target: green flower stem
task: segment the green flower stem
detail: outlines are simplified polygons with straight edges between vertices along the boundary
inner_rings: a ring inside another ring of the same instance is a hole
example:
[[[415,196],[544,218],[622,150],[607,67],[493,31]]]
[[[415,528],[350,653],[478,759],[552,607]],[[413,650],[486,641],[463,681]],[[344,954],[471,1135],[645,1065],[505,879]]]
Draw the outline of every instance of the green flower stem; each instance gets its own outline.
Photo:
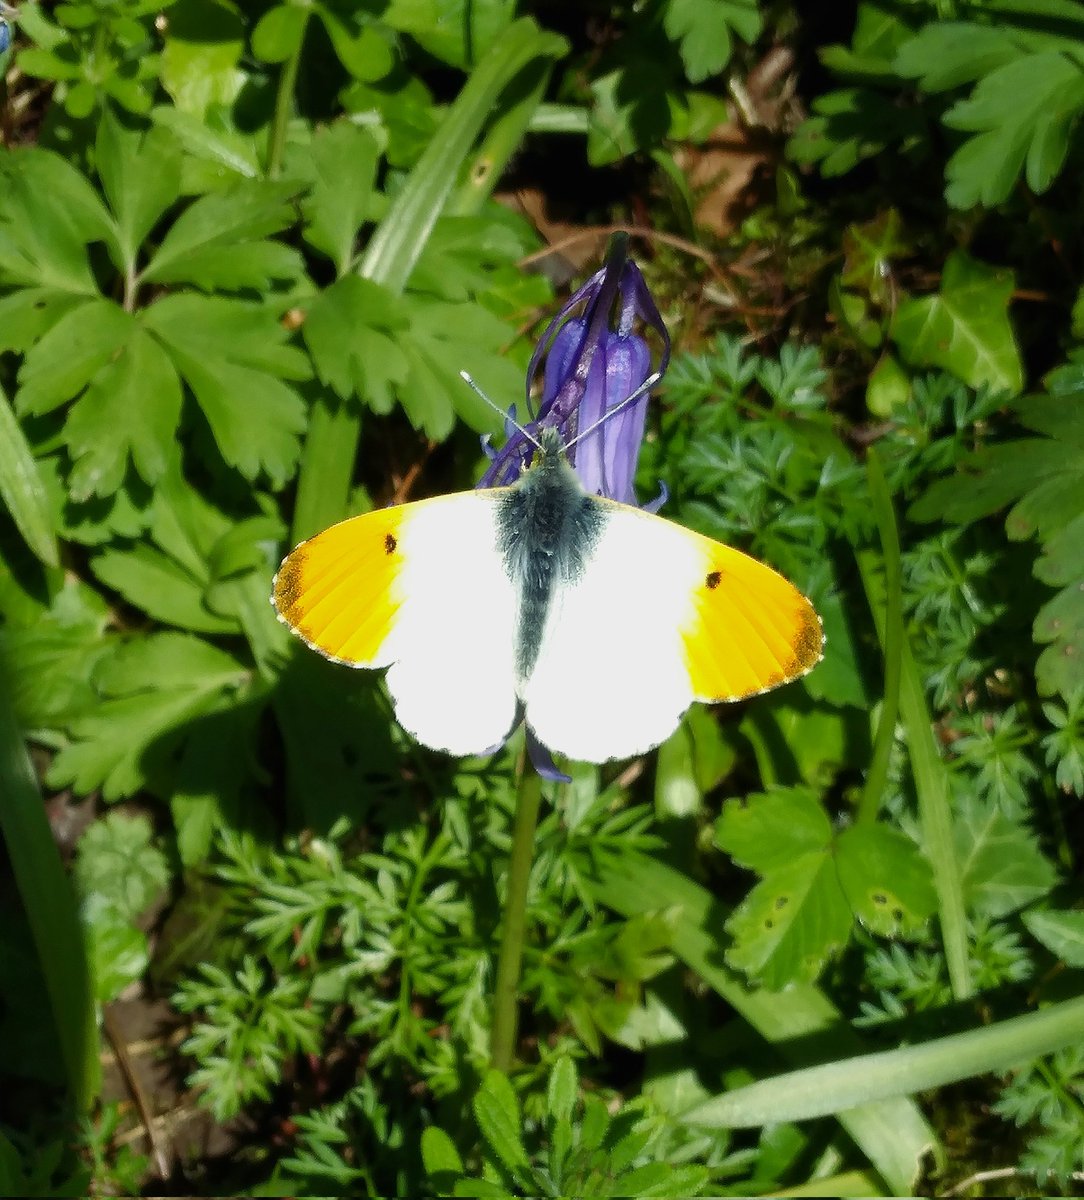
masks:
[[[267,165],[267,176],[271,179],[277,178],[281,171],[287,128],[292,111],[300,60],[311,10],[305,7],[301,26],[294,49],[282,66],[279,78],[273,121],[269,138]]]
[[[876,450],[871,447],[867,456],[867,476],[874,513],[881,542],[884,577],[884,611],[883,628],[884,688],[882,706],[871,758],[856,816],[858,822],[870,822],[877,818],[887,779],[889,762],[899,711],[903,640],[901,552],[890,492]]]
[[[506,1073],[511,1067],[515,1050],[518,1019],[518,994],[525,936],[527,894],[533,855],[535,833],[542,793],[542,781],[532,766],[525,762],[520,776],[507,879],[503,928],[497,964],[491,1035],[491,1066]]]

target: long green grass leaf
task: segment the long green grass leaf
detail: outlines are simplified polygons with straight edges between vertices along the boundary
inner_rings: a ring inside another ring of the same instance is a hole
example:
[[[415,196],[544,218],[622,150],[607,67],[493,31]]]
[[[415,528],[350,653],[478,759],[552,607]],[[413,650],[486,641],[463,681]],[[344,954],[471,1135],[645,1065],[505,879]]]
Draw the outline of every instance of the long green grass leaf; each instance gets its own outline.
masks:
[[[777,993],[748,988],[725,964],[718,936],[729,913],[703,887],[669,867],[645,858],[626,857],[598,862],[594,891],[598,900],[629,918],[644,912],[677,910],[671,947],[674,953],[715,990],[786,1059],[802,1062],[800,1046],[809,1035],[817,1034],[824,1054],[848,1055],[859,1052],[863,1043],[826,996],[814,986],[798,984]],[[896,1097],[838,1113],[838,1119],[895,1195],[909,1192],[924,1157],[936,1143],[936,1136],[912,1101]]]
[[[772,1122],[809,1119],[850,1110],[859,1105],[875,1104],[987,1073],[1003,1071],[1079,1042],[1084,1035],[1084,996],[1002,1022],[891,1051],[870,1054],[800,1070],[739,1088],[690,1110],[683,1118],[690,1123],[714,1127],[750,1127]]]
[[[461,168],[484,125],[503,112],[499,102],[508,85],[537,59],[557,58],[567,47],[563,38],[540,30],[530,17],[514,21],[495,41],[476,67],[373,236],[358,267],[361,274],[397,292],[402,290],[433,228],[457,182]],[[490,191],[496,180],[489,180]]]
[[[80,1112],[87,1110],[99,1091],[100,1075],[95,1009],[84,941],[73,894],[50,829],[35,773],[9,704],[0,663],[0,823],[18,889],[26,911],[51,1004],[55,1026],[73,1100]]]
[[[956,1000],[966,999],[974,991],[968,955],[966,914],[952,828],[947,771],[938,748],[922,684],[901,623],[898,629],[900,665],[900,711],[905,731],[917,797],[925,852],[930,862],[938,898],[938,915],[950,982]],[[868,602],[887,656],[887,612],[891,612],[893,602],[887,597],[886,570],[873,552],[859,549],[855,553]],[[894,511],[883,473],[875,459],[869,475],[872,503],[887,558],[899,554],[899,541]]]

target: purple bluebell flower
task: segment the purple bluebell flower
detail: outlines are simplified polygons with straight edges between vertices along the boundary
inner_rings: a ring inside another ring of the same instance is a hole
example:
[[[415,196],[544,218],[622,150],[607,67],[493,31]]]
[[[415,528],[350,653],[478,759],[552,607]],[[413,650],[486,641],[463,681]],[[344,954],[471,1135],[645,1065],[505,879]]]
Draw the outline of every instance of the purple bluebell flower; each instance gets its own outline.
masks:
[[[498,487],[513,484],[530,463],[543,430],[557,429],[570,463],[588,493],[631,505],[637,504],[633,483],[645,427],[652,357],[648,343],[632,329],[636,320],[659,333],[663,347],[655,377],[656,383],[668,366],[670,338],[638,268],[627,256],[628,236],[620,233],[611,239],[605,266],[574,293],[548,325],[533,354],[526,377],[527,409],[532,412],[531,387],[540,365],[544,368],[540,409],[521,429],[516,423],[516,406],[510,409],[505,444],[499,452],[482,443],[492,460],[478,487]],[[538,774],[551,781],[570,782],[528,726],[526,731],[528,756]],[[653,511],[665,500],[665,489],[649,507]],[[625,402],[642,388],[644,393],[630,403]],[[569,316],[582,305],[582,313]]]
[[[656,374],[661,377],[669,361],[670,343],[666,328],[637,266],[627,256],[628,235],[620,234],[611,239],[605,266],[573,294],[549,324],[534,352],[527,373],[527,411],[531,410],[530,387],[543,360],[543,394],[538,413],[524,426],[525,434],[509,422],[505,446],[499,451],[490,451],[493,460],[478,485],[483,488],[513,484],[532,459],[538,436],[543,428],[556,428],[585,491],[624,503],[637,504],[633,482],[645,425],[648,396],[646,392],[606,421],[601,420],[645,384],[651,370],[652,352],[644,339],[632,331],[636,318],[659,334],[664,344]],[[568,315],[583,304],[580,315]]]

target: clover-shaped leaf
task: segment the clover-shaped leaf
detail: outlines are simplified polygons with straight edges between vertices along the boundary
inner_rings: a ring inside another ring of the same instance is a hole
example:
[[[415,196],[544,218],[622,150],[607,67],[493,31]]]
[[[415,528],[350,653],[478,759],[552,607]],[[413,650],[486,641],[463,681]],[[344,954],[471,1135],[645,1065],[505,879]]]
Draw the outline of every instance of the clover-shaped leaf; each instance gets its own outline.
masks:
[[[734,941],[727,956],[730,963],[775,991],[796,980],[813,980],[829,958],[840,951],[848,941],[855,918],[876,934],[889,935],[918,928],[934,909],[935,897],[928,866],[911,841],[884,825],[861,824],[836,832],[813,791],[803,788],[777,790],[726,803],[716,829],[717,843],[738,861],[763,877],[726,923]]]

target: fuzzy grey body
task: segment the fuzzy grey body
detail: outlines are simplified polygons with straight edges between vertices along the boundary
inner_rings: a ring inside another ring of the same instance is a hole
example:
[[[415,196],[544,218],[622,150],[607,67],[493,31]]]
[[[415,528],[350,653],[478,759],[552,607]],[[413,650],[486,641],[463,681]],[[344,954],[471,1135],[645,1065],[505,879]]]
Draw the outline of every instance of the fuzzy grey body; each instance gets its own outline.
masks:
[[[538,655],[555,584],[559,582],[573,582],[579,577],[605,523],[604,508],[584,491],[571,467],[566,463],[556,441],[544,438],[535,463],[501,498],[498,520],[498,546],[508,575],[520,595],[519,626],[516,632],[515,665],[520,684],[529,677]]]

